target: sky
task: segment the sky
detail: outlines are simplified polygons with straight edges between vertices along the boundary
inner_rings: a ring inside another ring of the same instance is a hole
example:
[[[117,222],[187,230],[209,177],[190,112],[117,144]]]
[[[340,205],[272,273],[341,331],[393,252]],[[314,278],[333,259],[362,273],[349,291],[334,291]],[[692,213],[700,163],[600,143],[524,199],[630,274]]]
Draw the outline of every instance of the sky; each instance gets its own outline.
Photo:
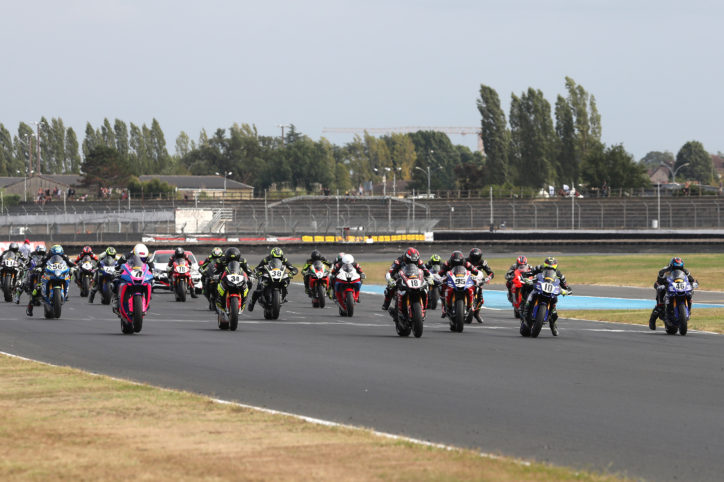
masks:
[[[595,97],[602,120],[602,139],[607,145],[620,144],[638,160],[650,151],[678,151],[685,142],[698,139],[711,154],[724,150],[724,89],[720,31],[724,15],[724,2],[701,0],[453,0],[277,1],[101,0],[35,0],[31,2],[4,2],[0,22],[1,65],[0,76],[0,122],[15,135],[19,123],[60,116],[82,139],[87,121],[97,128],[105,118],[150,125],[154,117],[161,123],[171,154],[180,131],[197,140],[202,127],[210,133],[237,123],[254,124],[261,135],[280,135],[279,124],[291,124],[314,140],[323,136],[340,145],[352,140],[351,134],[323,134],[323,128],[355,127],[384,128],[403,126],[480,126],[476,104],[481,83],[497,90],[507,117],[511,96],[531,88],[540,89],[553,107],[557,95],[565,95],[564,79],[568,75]],[[451,136],[452,142],[476,147],[474,138]]]

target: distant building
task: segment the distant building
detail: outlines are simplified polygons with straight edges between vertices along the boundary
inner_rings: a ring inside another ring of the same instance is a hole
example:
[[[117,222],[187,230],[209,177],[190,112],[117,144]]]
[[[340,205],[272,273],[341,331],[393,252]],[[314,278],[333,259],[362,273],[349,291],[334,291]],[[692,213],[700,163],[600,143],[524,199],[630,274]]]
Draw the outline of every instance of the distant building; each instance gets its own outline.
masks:
[[[658,166],[648,171],[648,176],[650,180],[653,185],[660,184],[666,184],[670,182],[671,173],[668,167],[662,166]]]
[[[138,177],[143,183],[155,179],[175,187],[178,193],[183,196],[188,195],[188,197],[193,199],[196,195],[213,198],[238,199],[252,199],[254,194],[254,187],[231,179],[220,176],[160,175],[143,175]]]
[[[42,174],[28,177],[0,177],[0,188],[6,194],[10,195],[15,194],[20,196],[22,201],[27,193],[28,202],[36,199],[39,191],[54,193],[54,192],[67,193],[69,188],[76,187],[80,183],[81,175],[60,175]]]

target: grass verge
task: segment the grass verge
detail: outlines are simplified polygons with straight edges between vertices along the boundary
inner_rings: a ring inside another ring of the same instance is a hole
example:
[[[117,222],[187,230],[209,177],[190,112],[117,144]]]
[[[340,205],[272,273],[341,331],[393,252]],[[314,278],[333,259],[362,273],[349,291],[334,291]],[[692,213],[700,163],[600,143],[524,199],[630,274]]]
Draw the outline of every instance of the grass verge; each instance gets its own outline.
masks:
[[[561,310],[561,317],[566,317],[593,320],[648,325],[648,321],[652,310]],[[690,329],[714,332],[724,334],[724,308],[697,309],[695,304],[691,318],[688,325]],[[657,321],[660,330],[663,326],[661,321]]]
[[[512,480],[616,480],[611,476],[603,476],[540,464],[522,464],[511,459],[485,458],[470,450],[445,450],[381,437],[365,430],[319,426],[289,416],[275,415],[241,407],[216,403],[207,398],[185,392],[160,389],[0,355],[0,479],[5,480],[290,480]]]
[[[559,268],[571,284],[636,286],[641,287],[652,287],[659,270],[666,265],[673,255],[682,256],[687,267],[700,284],[699,290],[724,291],[724,254],[689,254],[673,253],[669,255],[652,254],[577,256],[557,256]],[[504,274],[517,257],[526,253],[511,253],[510,258],[492,258],[487,260],[496,274],[492,284],[504,284]],[[367,274],[367,283],[384,284],[384,276],[392,261],[364,263],[363,268]],[[537,259],[529,258],[529,262],[533,265],[543,263],[543,258]],[[432,253],[423,253],[426,261]],[[438,253],[445,259],[450,253]]]

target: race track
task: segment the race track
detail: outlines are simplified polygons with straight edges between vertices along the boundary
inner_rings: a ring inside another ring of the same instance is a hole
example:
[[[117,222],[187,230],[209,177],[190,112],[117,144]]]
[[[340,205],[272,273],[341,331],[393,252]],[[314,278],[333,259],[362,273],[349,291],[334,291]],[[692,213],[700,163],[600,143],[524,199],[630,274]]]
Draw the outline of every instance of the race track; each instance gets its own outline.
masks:
[[[388,315],[380,310],[381,295],[364,295],[353,319],[340,318],[334,305],[319,311],[312,308],[301,287],[295,284],[279,321],[265,321],[259,308],[243,315],[238,332],[220,332],[203,298],[177,304],[168,293],[155,293],[141,335],[121,336],[119,322],[107,306],[89,305],[75,291],[60,320],[44,320],[41,308],[32,319],[25,316],[24,307],[4,302],[0,322],[0,351],[119,377],[206,394],[214,397],[494,453],[657,480],[721,480],[724,465],[724,336],[692,332],[684,338],[637,326],[561,320],[561,336],[554,338],[546,327],[538,339],[521,338],[511,311],[485,311],[485,325],[467,325],[463,334],[452,334],[437,312],[429,314],[422,339],[399,339]]]

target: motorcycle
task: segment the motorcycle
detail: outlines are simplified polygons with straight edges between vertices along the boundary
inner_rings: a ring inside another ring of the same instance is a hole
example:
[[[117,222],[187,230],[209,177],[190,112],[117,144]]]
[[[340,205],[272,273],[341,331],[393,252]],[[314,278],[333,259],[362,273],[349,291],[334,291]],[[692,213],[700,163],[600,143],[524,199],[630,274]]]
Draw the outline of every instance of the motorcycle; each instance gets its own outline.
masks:
[[[101,303],[104,305],[108,305],[111,303],[112,295],[113,280],[116,274],[116,261],[113,257],[107,256],[101,260],[98,267],[97,276],[98,290],[101,296]]]
[[[262,284],[262,292],[258,302],[264,309],[264,315],[265,319],[278,319],[283,298],[282,293],[286,288],[290,281],[290,276],[286,266],[279,259],[275,258],[260,269],[259,278],[258,282]]]
[[[218,283],[218,296],[220,302],[218,306],[218,329],[235,331],[238,326],[238,319],[245,306],[249,289],[247,275],[242,269],[238,261],[232,261],[226,268]]]
[[[118,313],[121,323],[122,333],[126,334],[139,333],[142,329],[143,319],[149,307],[153,280],[153,275],[148,266],[139,258],[135,256],[130,259],[122,267],[118,289],[119,304]]]
[[[490,281],[490,278],[486,277],[484,271],[479,271],[477,275],[472,276],[475,284],[473,299],[472,308],[466,312],[465,321],[466,324],[471,324],[474,313],[480,311],[484,302],[483,291],[483,286]]]
[[[343,264],[337,273],[334,282],[335,302],[338,306],[340,316],[352,317],[354,313],[354,304],[359,302],[359,290],[361,286],[361,276],[352,264]]]
[[[41,299],[43,303],[45,319],[60,318],[63,303],[66,301],[70,282],[70,271],[68,265],[61,256],[55,255],[50,258],[46,264],[45,270],[40,279],[41,292]]]
[[[522,272],[519,268],[515,270],[511,282],[514,288],[511,291],[511,303],[513,307],[515,318],[521,319],[523,304],[532,290],[532,284],[526,282],[527,279],[532,279],[529,268],[525,268]]]
[[[690,283],[685,273],[681,270],[674,270],[667,276],[665,289],[664,308],[663,312],[660,316],[664,322],[665,329],[667,334],[672,335],[679,333],[683,336],[687,334],[691,308],[693,291],[698,285]]]
[[[444,280],[439,274],[441,268],[441,264],[433,264],[429,269],[432,276],[433,281],[433,285],[430,287],[428,299],[428,309],[435,310],[440,300],[442,291],[442,287]]]
[[[75,281],[80,289],[80,297],[86,297],[89,295],[90,289],[95,273],[95,261],[88,255],[86,255],[78,261],[75,273]]]
[[[171,285],[174,292],[176,301],[185,302],[186,299],[187,289],[190,293],[192,298],[196,298],[197,296],[195,287],[191,275],[191,268],[188,261],[185,259],[181,258],[174,261],[171,271]]]
[[[0,267],[0,276],[4,297],[6,302],[11,302],[13,299],[13,295],[22,264],[22,259],[19,254],[11,251],[4,258]]]
[[[463,266],[454,266],[447,274],[446,280],[447,288],[450,292],[449,301],[446,306],[446,315],[450,320],[450,330],[459,333],[463,332],[464,322],[470,311],[475,287],[475,282],[469,271]]]
[[[567,291],[561,288],[559,280],[554,269],[546,269],[533,279],[525,280],[532,288],[527,301],[531,306],[525,318],[521,320],[520,330],[520,334],[525,337],[538,337],[544,324],[549,322],[550,311],[555,305],[559,296],[563,296],[567,295]]]
[[[421,337],[423,332],[423,324],[426,312],[425,307],[428,303],[428,283],[425,279],[423,273],[416,265],[407,264],[398,272],[396,301],[395,306],[388,309],[394,321],[398,336],[407,337],[412,332],[416,338]]]
[[[312,307],[325,308],[327,290],[329,289],[329,271],[327,266],[321,261],[317,260],[309,267],[309,280],[308,284],[309,290],[309,297],[312,298]]]

